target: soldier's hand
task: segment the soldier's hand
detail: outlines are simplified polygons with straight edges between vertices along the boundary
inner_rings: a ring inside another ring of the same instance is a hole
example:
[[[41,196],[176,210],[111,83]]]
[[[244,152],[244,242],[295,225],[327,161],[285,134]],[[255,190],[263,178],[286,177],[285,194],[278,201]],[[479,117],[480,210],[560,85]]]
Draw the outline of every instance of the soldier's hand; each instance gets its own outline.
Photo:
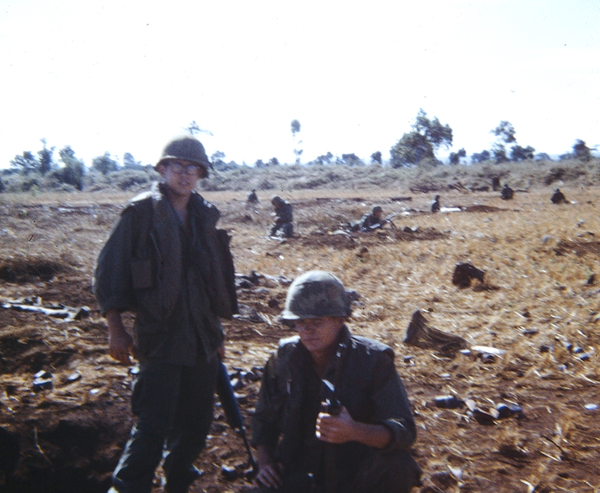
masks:
[[[335,443],[339,444],[354,440],[354,434],[355,422],[350,415],[346,408],[342,406],[339,414],[333,415],[321,412],[318,416],[316,424],[316,437],[321,440],[330,443]]]
[[[133,364],[129,355],[131,354],[135,355],[133,339],[126,330],[123,324],[120,313],[111,310],[106,317],[109,330],[109,352],[110,356],[122,363],[129,365]]]

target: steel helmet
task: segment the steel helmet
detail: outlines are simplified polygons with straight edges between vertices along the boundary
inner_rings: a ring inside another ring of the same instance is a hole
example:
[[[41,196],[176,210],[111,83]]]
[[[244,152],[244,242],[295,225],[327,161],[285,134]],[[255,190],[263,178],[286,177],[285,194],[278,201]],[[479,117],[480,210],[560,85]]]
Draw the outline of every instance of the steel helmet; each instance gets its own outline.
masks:
[[[271,198],[271,204],[275,206],[277,204],[283,203],[285,201],[278,195],[273,195]]]
[[[180,135],[170,140],[165,146],[162,152],[160,159],[155,168],[162,163],[171,159],[179,159],[189,161],[198,165],[202,169],[201,177],[204,178],[208,177],[208,168],[212,166],[206,154],[204,147],[200,141],[191,135]]]
[[[349,296],[340,280],[329,272],[316,270],[307,272],[294,280],[288,291],[284,310],[281,317],[285,320],[293,320],[309,318],[330,317],[349,317],[351,313]]]
[[[377,205],[376,205],[372,207],[372,214],[380,213],[384,211],[383,210],[381,206]]]

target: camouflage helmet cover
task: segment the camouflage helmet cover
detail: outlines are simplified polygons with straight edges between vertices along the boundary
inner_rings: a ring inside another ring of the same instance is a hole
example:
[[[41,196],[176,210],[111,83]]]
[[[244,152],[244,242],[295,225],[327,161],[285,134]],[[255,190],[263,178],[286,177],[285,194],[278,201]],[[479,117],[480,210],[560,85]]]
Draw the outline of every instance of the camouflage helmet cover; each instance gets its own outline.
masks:
[[[202,172],[201,177],[204,178],[208,177],[208,168],[212,166],[206,154],[204,147],[200,141],[191,135],[180,135],[170,140],[163,149],[159,160],[155,167],[155,169],[162,163],[169,160],[176,159],[186,160],[198,165]]]
[[[284,310],[281,317],[285,320],[293,320],[309,318],[332,317],[349,317],[351,313],[349,296],[340,280],[329,272],[315,270],[307,272],[294,280],[288,291]]]

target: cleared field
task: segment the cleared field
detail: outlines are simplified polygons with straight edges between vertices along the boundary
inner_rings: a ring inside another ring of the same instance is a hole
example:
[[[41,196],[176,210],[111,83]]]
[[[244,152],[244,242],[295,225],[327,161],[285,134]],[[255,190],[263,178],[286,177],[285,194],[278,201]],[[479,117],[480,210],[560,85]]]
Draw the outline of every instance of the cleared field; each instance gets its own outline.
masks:
[[[241,316],[225,324],[229,367],[242,369],[238,393],[248,421],[260,383],[254,379],[279,338],[292,333],[277,321],[290,280],[310,269],[330,270],[361,297],[354,304],[350,329],[390,344],[397,354],[396,363],[412,402],[419,431],[413,454],[424,471],[422,492],[542,492],[559,491],[596,492],[600,487],[600,409],[599,341],[600,299],[600,224],[596,189],[562,188],[572,204],[552,205],[550,188],[516,194],[514,201],[501,201],[497,193],[442,193],[442,207],[461,208],[461,212],[428,213],[433,195],[388,190],[343,192],[317,190],[279,193],[293,204],[297,237],[283,242],[267,238],[271,209],[266,192],[257,207],[246,207],[244,194],[233,192],[202,193],[222,211],[221,226],[230,231],[237,273],[256,279],[240,285]],[[132,423],[128,405],[130,372],[107,357],[105,331],[89,286],[94,262],[111,226],[129,195],[74,195],[0,196],[0,295],[4,308],[0,310],[0,425],[8,437],[18,437],[21,452],[13,480],[0,484],[8,491],[104,491]],[[219,468],[226,464],[241,472],[247,464],[241,441],[227,427],[219,408],[206,451],[197,463],[205,472],[193,492],[241,492],[249,485],[242,478],[226,481]],[[430,326],[464,338],[469,346],[493,347],[503,353],[495,356],[480,350],[451,354],[435,348],[424,349],[402,343],[414,311],[420,310]],[[397,213],[391,226],[371,234],[334,234],[341,224],[361,218],[375,204],[382,205],[385,214]],[[16,301],[39,307],[90,307],[81,319],[56,318],[43,313],[15,310]],[[460,289],[451,283],[456,263],[469,262],[485,272],[485,280]],[[451,410],[434,405],[436,396],[453,395],[478,407],[475,413],[465,405]],[[33,392],[34,374],[42,369],[52,374],[53,389]],[[490,409],[500,404],[522,408],[506,418],[490,419]]]

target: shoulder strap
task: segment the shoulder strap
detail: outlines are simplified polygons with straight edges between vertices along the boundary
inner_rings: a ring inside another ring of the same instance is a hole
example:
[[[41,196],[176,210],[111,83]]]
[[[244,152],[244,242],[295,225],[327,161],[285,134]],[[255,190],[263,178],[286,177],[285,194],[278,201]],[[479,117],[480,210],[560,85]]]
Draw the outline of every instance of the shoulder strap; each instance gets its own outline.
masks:
[[[134,247],[134,251],[138,251],[139,249],[144,247],[144,242],[148,240],[149,234],[151,228],[154,209],[151,196],[131,203],[130,207],[132,207],[138,217],[138,221],[135,221],[134,226],[134,236],[135,240]]]

